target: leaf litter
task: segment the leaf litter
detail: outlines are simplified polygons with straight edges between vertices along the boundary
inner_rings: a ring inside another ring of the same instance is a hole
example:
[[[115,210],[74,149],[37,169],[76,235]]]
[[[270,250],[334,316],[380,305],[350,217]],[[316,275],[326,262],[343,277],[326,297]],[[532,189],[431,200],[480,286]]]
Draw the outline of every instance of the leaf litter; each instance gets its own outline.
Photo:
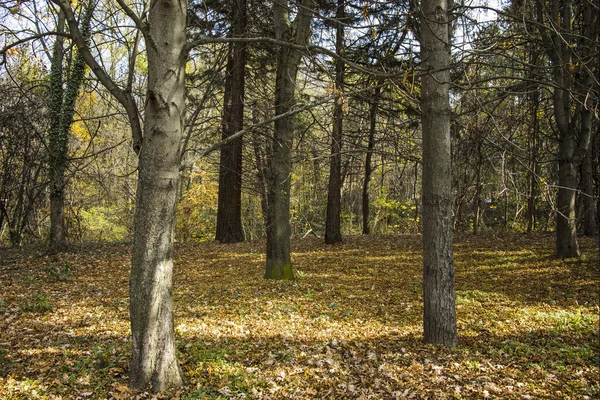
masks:
[[[72,252],[51,257],[34,248],[3,250],[0,266],[0,399],[128,399],[132,398],[217,399],[391,399],[543,398],[588,399],[600,397],[598,319],[600,275],[596,242],[582,238],[583,257],[578,260],[554,260],[552,235],[541,234],[470,237],[458,237],[455,244],[456,283],[459,344],[455,349],[424,345],[421,339],[422,302],[421,285],[421,238],[417,236],[347,237],[342,245],[326,246],[314,237],[294,241],[293,260],[297,279],[292,282],[264,281],[264,241],[227,245],[208,243],[177,245],[175,264],[175,323],[180,362],[187,379],[185,388],[157,395],[131,390],[127,385],[130,345],[128,298],[129,247],[116,245],[78,246]]]

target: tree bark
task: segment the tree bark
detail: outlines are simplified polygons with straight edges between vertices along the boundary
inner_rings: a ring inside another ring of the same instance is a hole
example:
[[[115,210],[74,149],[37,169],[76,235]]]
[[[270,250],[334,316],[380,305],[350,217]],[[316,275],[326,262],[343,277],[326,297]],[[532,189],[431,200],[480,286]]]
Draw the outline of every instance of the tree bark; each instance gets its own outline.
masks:
[[[375,143],[376,123],[377,112],[381,91],[381,87],[378,86],[375,91],[371,105],[370,103],[369,120],[370,124],[368,141],[367,146],[367,151],[365,159],[365,172],[362,190],[362,207],[363,235],[367,235],[371,233],[369,221],[370,211],[369,185],[372,173],[372,156]]]
[[[242,166],[242,139],[241,137],[226,144],[221,148],[218,196],[217,222],[215,239],[223,243],[232,243],[244,241],[244,237],[241,218]],[[224,101],[223,133],[221,139],[225,139],[243,129],[244,111],[244,88],[246,61],[246,43],[236,42],[229,45],[230,51],[227,68],[226,91]],[[246,36],[247,17],[246,10],[246,0],[232,0],[232,36],[241,38]]]
[[[64,209],[66,180],[65,175],[68,163],[68,151],[69,135],[74,119],[76,101],[84,79],[86,65],[81,52],[77,51],[68,77],[65,90],[63,90],[63,56],[64,38],[57,36],[53,54],[53,60],[51,70],[51,97],[50,105],[51,125],[49,133],[49,153],[51,219],[49,248],[50,252],[59,252],[65,250],[67,246]],[[93,11],[94,2],[87,2],[80,23],[80,30],[85,43],[89,42],[90,36],[90,23]],[[65,18],[61,12],[58,19],[58,32],[64,31]]]
[[[61,115],[63,107],[63,78],[64,36],[56,36],[53,51],[50,75],[49,114],[50,124],[48,136],[49,156],[48,161],[50,182],[49,186],[50,196],[50,230],[48,248],[50,252],[59,252],[66,249],[66,239],[64,223],[64,172],[66,168],[66,138],[61,131]],[[59,11],[57,23],[57,32],[64,32],[65,20],[63,13]]]
[[[267,252],[265,278],[272,279],[293,280],[294,276],[291,262],[290,191],[291,169],[291,152],[294,128],[291,115],[277,120],[274,124],[274,135],[270,151],[268,179]],[[281,115],[290,111],[293,105],[297,73],[302,54],[299,50],[287,47],[280,47],[278,51],[275,96],[275,109],[276,115]],[[300,45],[305,45],[310,35],[310,26],[313,4],[312,0],[303,0],[293,24],[289,18],[289,5],[287,0],[275,0],[273,7],[276,40],[292,41]]]
[[[457,333],[455,307],[454,274],[452,243],[452,202],[451,179],[450,124],[449,88],[450,45],[447,41],[449,37],[448,16],[448,4],[446,0],[422,0],[420,17],[421,21],[420,40],[423,69],[421,101],[421,116],[423,135],[423,170],[422,174],[424,267],[423,272],[424,330],[424,339],[426,343],[453,346],[457,344]]]
[[[529,164],[529,188],[526,219],[527,219],[527,232],[530,233],[535,229],[535,216],[537,179],[539,142],[539,121],[538,114],[540,93],[536,86],[529,96],[529,101],[531,105],[531,129],[529,143],[529,151],[530,155]],[[530,67],[528,72],[530,79],[535,80],[536,76],[535,68],[538,63],[538,58],[533,45],[529,49],[529,53]]]
[[[584,2],[580,10],[581,24],[573,24],[572,1],[551,0],[548,13],[541,0],[536,0],[536,6],[538,27],[547,53],[552,63],[554,80],[557,84],[553,92],[554,117],[559,133],[559,146],[558,153],[559,171],[556,218],[556,253],[559,258],[579,257],[577,238],[575,212],[575,192],[577,188],[577,170],[587,151],[591,132],[591,111],[588,102],[589,88],[593,87],[595,79],[592,74],[592,65],[593,50],[598,32],[598,13],[594,11],[591,2]],[[577,118],[580,118],[580,133],[576,134]],[[571,98],[578,99],[576,106],[572,106]],[[578,62],[573,64],[575,50]],[[574,31],[575,26],[581,27],[579,32]],[[585,69],[580,67],[586,65]]]
[[[252,132],[252,142],[255,158],[255,163],[257,174],[256,188],[260,197],[261,211],[264,225],[266,228],[267,224],[268,209],[267,186],[265,175],[264,156],[265,152],[260,140],[260,134],[264,134],[264,132],[257,132],[256,130]],[[259,117],[256,111],[256,107],[252,107],[252,123],[257,125],[260,121]]]
[[[345,66],[343,61],[339,59],[335,61],[335,100],[333,116],[333,126],[330,161],[330,168],[326,217],[325,243],[332,244],[341,242],[342,238],[340,222],[341,206],[341,187],[342,183],[341,168],[341,155],[343,135],[343,122],[344,80]],[[344,56],[344,31],[343,20],[345,16],[345,0],[338,0],[336,14],[336,53],[341,56]]]
[[[185,70],[186,56],[185,51],[186,0],[151,1],[147,40],[148,77],[147,100],[145,108],[144,137],[139,159],[139,169],[134,230],[133,251],[130,281],[130,317],[133,343],[130,376],[132,386],[139,388],[151,387],[152,391],[157,392],[183,385],[182,372],[177,361],[174,331],[172,290],[173,266],[173,238],[183,123],[185,88]]]
[[[475,236],[478,235],[478,231],[480,223],[481,211],[481,173],[483,161],[482,152],[482,145],[481,140],[482,140],[479,136],[479,132],[477,132],[477,162],[476,185],[475,208],[475,218],[474,222],[473,233]]]
[[[594,186],[592,162],[592,148],[590,147],[582,163],[581,172],[582,194],[581,198],[583,207],[583,233],[585,236],[592,237],[598,233],[598,229],[596,219],[596,212],[594,202]]]

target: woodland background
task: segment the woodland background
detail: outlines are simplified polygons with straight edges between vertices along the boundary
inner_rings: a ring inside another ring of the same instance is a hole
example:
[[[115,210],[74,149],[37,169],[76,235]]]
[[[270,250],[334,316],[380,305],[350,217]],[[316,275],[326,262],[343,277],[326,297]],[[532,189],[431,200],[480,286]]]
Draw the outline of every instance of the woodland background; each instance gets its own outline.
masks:
[[[521,22],[521,17],[535,18],[530,3],[503,4],[497,13],[479,5],[457,4],[453,50],[452,89],[453,209],[455,231],[551,231],[556,218],[559,132],[553,120],[553,88],[557,86],[540,35]],[[418,47],[411,32],[411,7],[409,3],[350,4],[344,56],[372,74],[347,67],[344,95],[336,100],[343,104],[343,132],[341,148],[341,230],[345,235],[365,232],[362,212],[368,208],[368,230],[373,233],[418,233],[420,222],[420,155]],[[29,41],[3,51],[0,151],[0,239],[6,245],[46,242],[49,234],[49,154],[48,129],[52,115],[48,105],[52,36],[44,36],[40,42]],[[119,242],[131,240],[137,158],[132,149],[130,130],[119,106],[87,71],[74,104],[74,120],[69,133],[65,180],[64,216],[69,242]],[[293,235],[324,234],[334,101],[329,101],[294,116],[297,127],[293,148],[291,220]],[[183,164],[222,138],[228,43],[217,43],[195,48],[188,61],[186,137],[183,152]],[[185,166],[180,179],[176,241],[215,239],[219,165],[218,151]],[[92,19],[94,48],[115,80],[131,87],[138,104],[145,103],[146,64],[143,52],[131,58],[136,36],[113,6],[102,3],[97,6]],[[267,159],[272,123],[250,130],[243,140],[241,215],[243,235],[250,240],[264,237]],[[244,120],[245,129],[273,117],[274,69],[268,43],[252,43],[247,50]],[[587,235],[595,232],[597,215],[599,178],[598,165],[598,120],[595,116],[588,153],[578,169],[577,225]],[[2,2],[4,44],[11,44],[17,38],[38,34],[32,20],[51,31],[56,23],[54,15],[44,2]],[[333,94],[335,85],[334,62],[326,55],[305,57],[300,66],[297,99],[303,106]],[[191,30],[210,37],[226,37],[230,27],[228,5],[190,2]],[[247,36],[269,37],[271,8],[264,2],[248,3]],[[324,47],[335,48],[331,5],[325,4],[313,24],[313,41]],[[67,41],[63,82],[68,82],[76,51]],[[574,76],[580,67],[597,71],[597,46],[591,64],[574,61],[570,68]],[[585,103],[597,115],[597,78]],[[366,158],[370,158],[370,172],[365,172]],[[365,173],[370,174],[365,192]]]
[[[118,1],[0,0],[0,244],[0,397],[7,398],[365,398],[593,398],[598,396],[598,217],[600,213],[599,0],[469,3],[434,0],[373,2],[319,1]]]

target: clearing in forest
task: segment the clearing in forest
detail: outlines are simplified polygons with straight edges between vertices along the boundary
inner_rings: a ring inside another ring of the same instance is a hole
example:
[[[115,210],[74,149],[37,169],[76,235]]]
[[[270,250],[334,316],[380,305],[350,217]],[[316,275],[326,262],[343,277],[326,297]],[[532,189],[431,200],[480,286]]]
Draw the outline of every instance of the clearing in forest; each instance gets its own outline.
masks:
[[[421,242],[420,236],[348,237],[342,245],[327,246],[315,238],[294,241],[293,259],[297,280],[293,282],[264,281],[264,241],[227,245],[211,243],[177,245],[175,259],[175,322],[180,361],[187,378],[186,388],[157,398],[204,399],[288,399],[497,398],[599,398],[599,373],[598,313],[600,276],[597,243],[589,239],[581,240],[583,255],[580,260],[554,260],[553,235],[512,235],[456,238],[455,253],[459,347],[447,349],[422,344]],[[133,392],[126,386],[130,345],[128,315],[128,279],[130,256],[128,245],[77,246],[71,253],[48,257],[33,248],[0,251],[0,398],[101,399],[152,398],[148,393]]]

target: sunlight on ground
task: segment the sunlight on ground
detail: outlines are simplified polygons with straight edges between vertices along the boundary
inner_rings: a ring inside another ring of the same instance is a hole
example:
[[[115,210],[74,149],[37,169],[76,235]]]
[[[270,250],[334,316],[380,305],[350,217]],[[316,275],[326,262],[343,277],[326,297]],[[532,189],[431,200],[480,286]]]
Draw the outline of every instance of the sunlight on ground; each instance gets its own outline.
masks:
[[[553,237],[546,235],[514,235],[507,237],[464,238],[455,245],[459,347],[447,349],[424,345],[421,340],[421,240],[419,236],[354,237],[337,246],[326,246],[316,239],[296,240],[293,257],[297,279],[294,283],[263,280],[264,242],[224,245],[209,243],[177,246],[175,263],[175,322],[180,361],[189,381],[184,390],[163,396],[185,399],[248,398],[264,399],[371,398],[593,398],[599,396],[598,292],[599,278],[595,242],[582,240],[582,260],[553,260]],[[0,265],[0,399],[42,398],[121,399],[149,397],[126,387],[130,350],[128,311],[129,254],[122,247],[110,246],[81,249],[56,257],[31,256],[8,250],[10,261]],[[60,276],[49,265],[68,265]]]

